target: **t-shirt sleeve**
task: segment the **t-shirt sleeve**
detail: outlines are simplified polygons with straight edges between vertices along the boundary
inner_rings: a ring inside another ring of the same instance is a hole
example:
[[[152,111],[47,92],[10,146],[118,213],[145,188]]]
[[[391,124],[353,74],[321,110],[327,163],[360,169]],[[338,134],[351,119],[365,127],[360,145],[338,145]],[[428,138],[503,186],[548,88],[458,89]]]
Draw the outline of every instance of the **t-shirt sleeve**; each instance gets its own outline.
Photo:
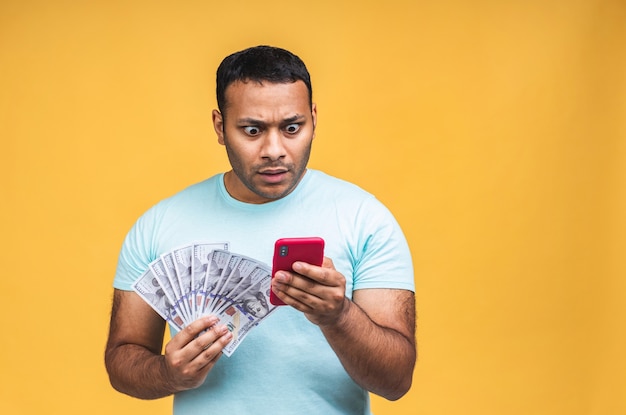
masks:
[[[377,288],[406,289],[414,292],[415,288],[412,259],[406,239],[397,221],[386,207],[379,201],[373,197],[363,204],[358,213],[360,226],[359,245],[360,254],[354,270],[354,290]]]
[[[114,288],[128,291],[132,290],[132,284],[148,269],[149,265],[156,257],[152,248],[151,236],[153,233],[153,229],[151,225],[154,221],[154,209],[151,209],[138,219],[126,236],[119,255],[118,260],[115,277],[113,283]]]

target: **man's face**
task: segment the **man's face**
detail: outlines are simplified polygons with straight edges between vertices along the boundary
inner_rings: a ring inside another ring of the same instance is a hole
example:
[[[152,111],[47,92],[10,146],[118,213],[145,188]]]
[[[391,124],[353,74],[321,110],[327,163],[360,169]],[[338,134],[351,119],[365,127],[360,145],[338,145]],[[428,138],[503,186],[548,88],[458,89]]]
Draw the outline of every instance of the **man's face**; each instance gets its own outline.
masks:
[[[213,110],[213,123],[220,144],[225,145],[232,171],[226,173],[225,180],[226,189],[232,197],[243,202],[259,204],[282,198],[290,193],[296,186],[304,174],[309,159],[316,121],[316,106],[310,107],[307,87],[301,80],[294,83],[278,83],[236,82],[228,86],[225,93],[227,105],[223,114]]]

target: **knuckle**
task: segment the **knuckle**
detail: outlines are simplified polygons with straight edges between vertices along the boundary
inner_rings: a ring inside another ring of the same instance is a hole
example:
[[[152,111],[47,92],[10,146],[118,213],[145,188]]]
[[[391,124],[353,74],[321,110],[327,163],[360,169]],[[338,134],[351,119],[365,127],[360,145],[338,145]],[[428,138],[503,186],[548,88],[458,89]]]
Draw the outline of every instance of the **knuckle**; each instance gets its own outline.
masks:
[[[337,304],[337,306],[340,306],[342,303],[345,297],[343,293],[335,292],[334,292],[332,296],[332,302],[333,304]]]
[[[181,372],[182,376],[186,378],[190,378],[193,377],[194,374],[190,367],[185,367]]]
[[[183,362],[181,358],[177,356],[171,356],[170,359],[170,366],[177,369],[183,366]]]

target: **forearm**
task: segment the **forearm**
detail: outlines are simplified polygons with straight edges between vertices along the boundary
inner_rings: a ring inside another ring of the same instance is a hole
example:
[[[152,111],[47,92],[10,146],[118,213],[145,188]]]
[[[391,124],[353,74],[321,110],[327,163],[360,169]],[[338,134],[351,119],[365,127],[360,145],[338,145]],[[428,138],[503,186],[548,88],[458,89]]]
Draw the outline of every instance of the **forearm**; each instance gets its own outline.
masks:
[[[124,344],[107,351],[105,361],[111,384],[119,392],[141,399],[156,399],[168,396],[177,392],[170,383],[167,374],[164,356],[156,354],[141,346],[132,344]]]
[[[390,400],[396,400],[403,396],[411,386],[413,370],[416,359],[416,351],[415,340],[407,337],[394,329],[383,327],[377,324],[355,303],[347,299],[341,318],[332,325],[320,326],[322,331],[344,367],[353,380],[365,389]]]

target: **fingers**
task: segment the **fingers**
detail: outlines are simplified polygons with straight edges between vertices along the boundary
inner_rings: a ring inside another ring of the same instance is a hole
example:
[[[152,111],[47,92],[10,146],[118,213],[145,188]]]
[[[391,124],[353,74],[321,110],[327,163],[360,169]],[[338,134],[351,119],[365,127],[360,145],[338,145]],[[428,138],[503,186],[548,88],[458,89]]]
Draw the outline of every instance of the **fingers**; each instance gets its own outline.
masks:
[[[335,270],[332,261],[326,257],[323,266],[319,267],[302,262],[295,262],[292,267],[295,272],[277,272],[274,279],[272,288],[281,298],[287,304],[305,313],[321,315],[337,315],[343,307],[345,294],[345,277]]]
[[[197,356],[203,355],[206,357],[210,354],[214,355],[219,354],[232,338],[232,334],[225,325],[217,324],[219,320],[216,316],[211,316],[199,319],[194,322],[185,328],[185,334],[179,339],[183,342],[187,340],[186,350],[191,357],[190,360],[192,360]],[[189,338],[190,334],[193,338]]]
[[[334,265],[331,259],[325,256],[321,267],[309,264],[305,262],[296,261],[292,266],[293,271],[297,273],[305,276],[323,285],[335,285],[335,281],[338,279]],[[338,275],[342,280],[344,276]]]
[[[345,291],[345,278],[340,273],[336,271],[331,260],[326,257],[321,267],[298,261],[292,265],[293,272],[280,271],[275,274],[274,282],[278,291],[289,291],[289,288],[296,288],[302,291],[310,293],[314,295],[319,294],[320,297],[325,297],[323,294],[327,287],[333,290],[339,288],[343,289],[342,296]],[[296,293],[292,289],[291,293]]]
[[[203,332],[188,346],[193,350],[192,355],[196,355],[193,360],[197,364],[200,369],[221,355],[222,350],[232,339],[232,334],[225,325],[216,325]]]
[[[315,282],[324,285],[335,286],[339,281],[344,280],[342,275],[336,272],[332,260],[326,256],[321,267],[309,264],[305,262],[297,261],[292,264],[293,273],[285,271],[280,271],[275,274],[276,282],[289,284],[293,283],[294,277],[294,273],[302,275]]]
[[[198,319],[187,326],[182,330],[173,338],[171,342],[175,347],[179,348],[183,347],[194,339],[202,332],[215,325],[219,321],[216,316],[209,316]]]
[[[232,339],[232,334],[225,325],[217,324],[218,318],[213,315],[196,320],[174,336],[165,348],[165,360],[170,376],[171,381],[179,390],[184,390],[197,387],[201,384],[209,371],[222,354],[222,350]]]
[[[221,325],[214,326],[199,335],[189,347],[194,349],[192,354],[193,358],[189,363],[189,374],[197,373],[203,380],[208,372],[222,355],[222,350],[232,339],[232,333],[230,333],[226,326]]]

